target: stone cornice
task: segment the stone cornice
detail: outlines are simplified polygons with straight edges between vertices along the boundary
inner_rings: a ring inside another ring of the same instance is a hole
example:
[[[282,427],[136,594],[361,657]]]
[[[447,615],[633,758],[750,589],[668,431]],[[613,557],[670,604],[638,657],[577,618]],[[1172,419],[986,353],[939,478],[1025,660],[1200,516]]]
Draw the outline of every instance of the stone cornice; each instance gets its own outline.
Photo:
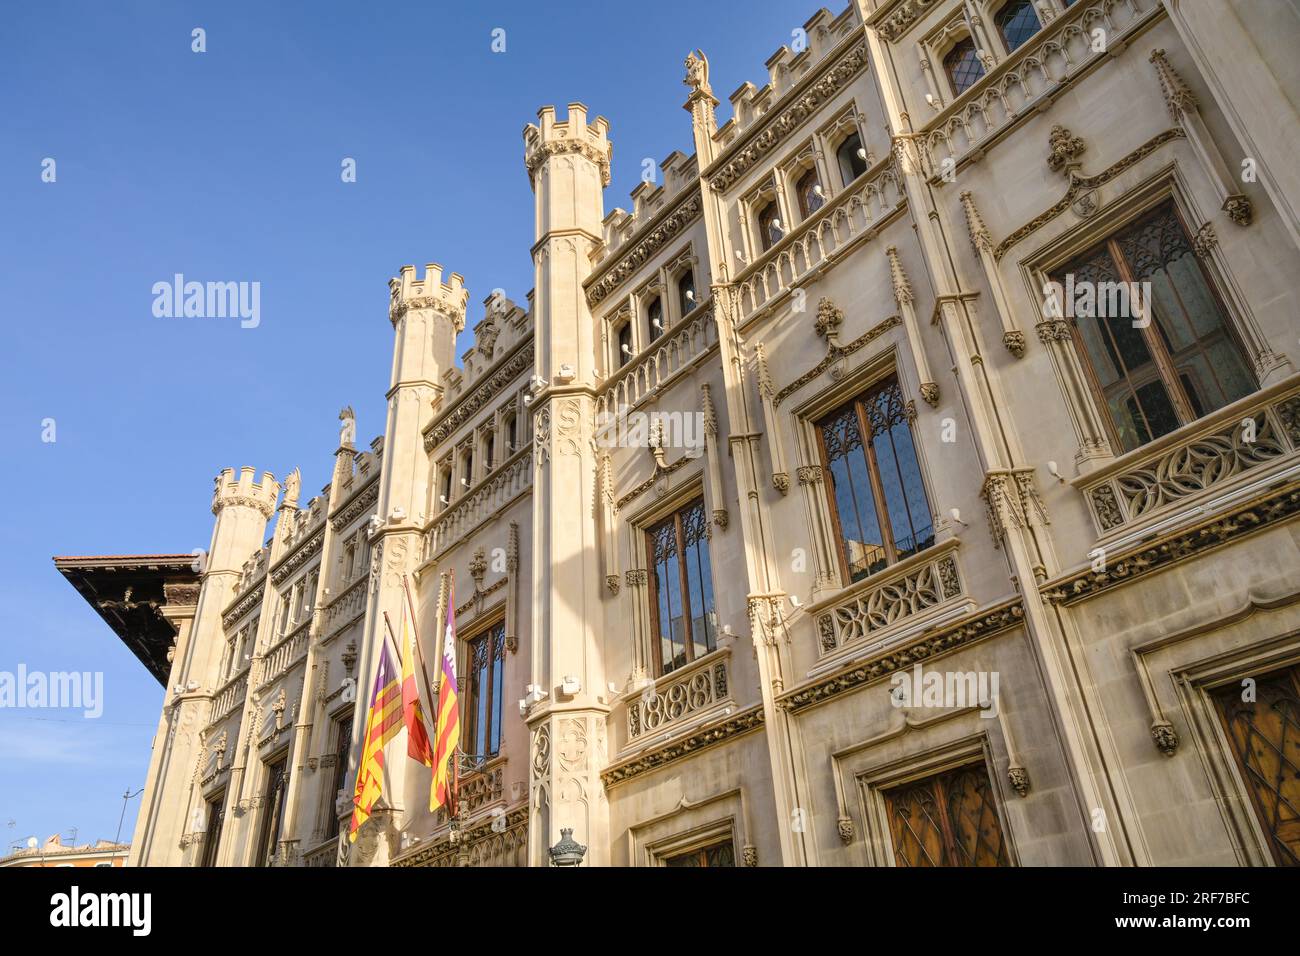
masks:
[[[660,746],[616,764],[601,773],[602,782],[608,788],[664,766],[684,757],[692,755],[703,749],[752,732],[761,728],[765,719],[761,704],[702,726],[672,739]]]
[[[223,626],[228,627],[235,621],[242,617],[254,606],[261,603],[265,588],[265,577],[263,577],[256,586],[244,592],[244,594],[228,605],[222,616],[223,620]]]
[[[747,131],[700,173],[714,190],[721,193],[730,188],[751,168],[806,122],[817,114],[825,102],[841,91],[867,64],[867,47],[862,37],[855,32],[842,43],[843,51],[827,57],[827,63],[819,70],[802,79],[781,99],[766,118]]]
[[[330,522],[332,529],[336,532],[340,531],[376,504],[378,498],[379,488],[379,471],[364,485],[345,500],[330,516]]]
[[[900,39],[921,17],[932,9],[939,0],[896,0],[877,9],[867,20],[867,25],[877,31],[883,38],[892,43]]]
[[[291,574],[322,549],[324,534],[323,524],[317,531],[283,557],[271,570],[271,577],[274,584],[278,586]]]
[[[593,307],[626,281],[659,250],[678,236],[699,216],[702,208],[700,189],[696,186],[687,190],[634,234],[628,251],[611,259],[610,263],[598,270],[584,282],[588,304]]]
[[[1300,514],[1300,482],[1293,482],[1282,489],[1256,499],[1227,513],[1132,549],[1117,557],[1107,557],[1104,570],[1096,571],[1091,568],[1047,582],[1040,590],[1045,601],[1058,605],[1071,605],[1213,549],[1233,542],[1273,525],[1287,521]]]
[[[546,139],[526,151],[525,162],[531,184],[534,180],[537,170],[542,163],[554,156],[577,153],[596,164],[600,170],[602,186],[607,187],[611,184],[610,164],[613,145],[607,142],[603,150],[586,138],[575,138],[571,139]]]
[[[433,450],[527,369],[534,366],[534,338],[530,335],[488,370],[475,388],[467,395],[453,404],[427,427],[424,434],[424,448],[427,453]]]
[[[793,714],[911,667],[915,664],[970,645],[987,637],[1006,631],[1022,622],[1025,613],[1020,600],[1016,599],[972,614],[929,631],[924,631],[915,639],[797,687],[778,698],[778,705]]]

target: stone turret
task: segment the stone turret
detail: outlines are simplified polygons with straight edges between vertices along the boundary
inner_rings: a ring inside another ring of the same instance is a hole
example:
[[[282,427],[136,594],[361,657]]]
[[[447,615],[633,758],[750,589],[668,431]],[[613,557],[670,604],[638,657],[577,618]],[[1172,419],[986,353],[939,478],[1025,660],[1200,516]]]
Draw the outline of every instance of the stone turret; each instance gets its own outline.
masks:
[[[552,106],[539,110],[539,125],[525,128],[525,161],[536,196],[535,293],[536,380],[540,386],[531,404],[538,443],[533,498],[533,559],[532,694],[526,715],[534,751],[570,747],[573,740],[583,741],[583,759],[566,763],[553,759],[534,781],[528,855],[532,865],[545,865],[547,848],[560,839],[560,827],[571,828],[581,842],[594,848],[588,863],[596,866],[608,861],[608,816],[604,801],[594,799],[601,787],[595,750],[605,738],[605,708],[599,696],[606,684],[598,618],[604,593],[596,541],[592,391],[597,383],[599,338],[581,284],[602,241],[603,188],[609,181],[610,146],[603,117],[589,124],[582,104],[569,104],[567,122],[557,122]]]

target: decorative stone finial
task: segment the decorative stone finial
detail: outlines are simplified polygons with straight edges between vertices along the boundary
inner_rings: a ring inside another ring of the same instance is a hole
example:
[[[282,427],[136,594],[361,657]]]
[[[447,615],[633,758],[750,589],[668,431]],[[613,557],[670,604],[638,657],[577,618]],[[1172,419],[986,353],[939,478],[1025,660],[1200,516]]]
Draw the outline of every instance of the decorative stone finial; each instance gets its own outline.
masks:
[[[685,60],[686,76],[683,82],[695,92],[711,96],[712,92],[709,82],[709,66],[707,58],[701,49],[689,53]]]

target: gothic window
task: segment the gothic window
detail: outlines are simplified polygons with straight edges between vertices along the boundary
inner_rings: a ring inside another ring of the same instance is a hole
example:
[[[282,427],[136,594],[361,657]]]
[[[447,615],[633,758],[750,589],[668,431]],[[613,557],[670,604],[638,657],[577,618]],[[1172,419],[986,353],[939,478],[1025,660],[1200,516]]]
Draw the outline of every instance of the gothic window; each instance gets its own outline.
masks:
[[[1011,864],[997,812],[994,793],[985,764],[981,761],[928,777],[884,792],[890,831],[896,865],[914,867],[1007,867]]]
[[[268,866],[277,849],[280,838],[287,793],[287,766],[285,758],[281,758],[275,763],[267,766],[267,779],[262,798],[262,811],[261,830],[258,842],[258,854],[254,862],[255,866]]]
[[[651,593],[651,627],[656,674],[666,674],[713,650],[716,646],[714,598],[709,547],[709,527],[703,500],[697,499],[648,529],[646,537]]]
[[[932,515],[923,483],[908,417],[908,409],[895,375],[890,377],[821,419],[816,425],[827,478],[843,571],[850,581],[856,581],[933,544],[934,534]]]
[[[469,691],[467,698],[465,749],[481,758],[495,756],[500,750],[504,689],[503,675],[505,642],[505,624],[501,621],[479,637],[466,643],[469,666]]]
[[[305,609],[308,614],[313,613],[319,581],[319,570],[312,571],[307,580],[305,599]]]
[[[795,189],[802,218],[807,218],[819,209],[824,204],[824,200],[816,168],[806,170],[796,183]]]
[[[1013,52],[1040,30],[1040,23],[1030,0],[1010,0],[998,12],[993,19],[1005,43],[1008,54]]]
[[[662,299],[658,295],[649,302],[647,308],[647,342],[653,342],[664,332],[664,312]],[[630,324],[628,328],[630,334]]]
[[[216,796],[207,801],[205,829],[201,860],[199,866],[206,868],[216,866],[217,853],[224,823],[224,793]]]
[[[954,45],[943,58],[944,69],[949,78],[955,95],[960,95],[983,76],[984,69],[978,58],[973,40],[967,36]]]
[[[677,289],[679,309],[679,315],[684,317],[690,313],[697,304],[696,300],[695,279],[693,270],[688,269],[677,279]]]
[[[727,839],[696,849],[664,858],[663,865],[669,867],[696,868],[701,867],[735,867],[734,846],[732,840]]]
[[[343,577],[345,583],[351,581],[354,575],[355,563],[355,544],[349,540],[345,545],[343,559]]]
[[[859,134],[855,132],[845,138],[836,150],[836,157],[843,183],[846,187],[866,171],[867,167],[867,157]]]
[[[619,329],[617,335],[617,349],[618,353],[617,360],[620,367],[625,364],[633,357],[632,334],[631,322],[625,322]]]
[[[485,437],[484,442],[484,464],[486,473],[490,473],[494,467],[495,463],[495,437],[492,432],[488,432]]]
[[[518,449],[517,418],[514,414],[509,414],[504,420],[504,427],[506,435],[506,449],[507,455],[511,454]]]
[[[296,622],[302,619],[306,591],[305,580],[299,582],[294,586],[293,593],[293,620]]]
[[[327,837],[336,837],[340,830],[340,822],[336,802],[340,791],[344,790],[349,767],[352,730],[352,716],[349,712],[335,721],[335,765],[332,779],[333,787],[328,795],[327,816]]]
[[[1063,292],[1062,314],[1070,323],[1079,351],[1086,357],[1094,388],[1108,416],[1114,440],[1123,451],[1131,450],[1251,393],[1257,386],[1244,354],[1229,329],[1228,318],[1198,260],[1171,200],[1166,202],[1081,255],[1052,276]],[[1140,316],[1129,289],[1149,283],[1149,294],[1138,296],[1144,307]]]
[[[440,500],[440,504],[445,507],[450,504],[453,494],[453,472],[449,461],[443,468],[442,479],[442,488]]]
[[[760,211],[758,215],[759,238],[764,251],[768,250],[783,237],[784,231],[781,223],[778,205],[775,200],[770,200]]]
[[[286,594],[282,600],[281,614],[279,624],[278,635],[282,637],[288,632],[291,619],[291,608],[292,598],[290,594]]]
[[[1253,700],[1243,700],[1245,689],[1240,681],[1229,684],[1214,693],[1228,739],[1247,787],[1259,823],[1266,835],[1271,853],[1277,865],[1291,867],[1300,866],[1300,665],[1257,678]]]
[[[474,468],[474,453],[472,448],[469,448],[464,451],[461,461],[461,473],[462,477],[461,482],[463,488],[468,488],[473,484],[475,479]]]

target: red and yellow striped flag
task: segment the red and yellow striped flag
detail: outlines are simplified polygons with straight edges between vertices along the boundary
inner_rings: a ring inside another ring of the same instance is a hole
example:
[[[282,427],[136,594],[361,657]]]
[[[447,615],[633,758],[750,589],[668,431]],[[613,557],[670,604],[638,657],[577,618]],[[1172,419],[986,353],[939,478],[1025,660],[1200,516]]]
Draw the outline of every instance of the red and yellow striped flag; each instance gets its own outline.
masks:
[[[401,687],[385,640],[381,640],[381,652],[367,718],[366,729],[354,794],[354,807],[349,834],[350,843],[356,841],[358,829],[370,816],[383,791],[384,761],[383,747],[402,729],[403,724]]]
[[[430,794],[430,810],[434,811],[447,804],[450,791],[450,765],[459,744],[458,689],[456,673],[454,578],[449,588],[443,649],[441,678],[438,696],[438,711],[435,725],[436,741],[434,753],[434,770]]]
[[[402,622],[402,675],[401,679],[403,720],[407,731],[407,752],[409,757],[427,766],[432,766],[432,748],[424,715],[427,711],[421,692],[421,684],[427,682],[424,666],[413,624],[409,599],[403,603]],[[417,682],[417,666],[419,670],[419,678]]]

